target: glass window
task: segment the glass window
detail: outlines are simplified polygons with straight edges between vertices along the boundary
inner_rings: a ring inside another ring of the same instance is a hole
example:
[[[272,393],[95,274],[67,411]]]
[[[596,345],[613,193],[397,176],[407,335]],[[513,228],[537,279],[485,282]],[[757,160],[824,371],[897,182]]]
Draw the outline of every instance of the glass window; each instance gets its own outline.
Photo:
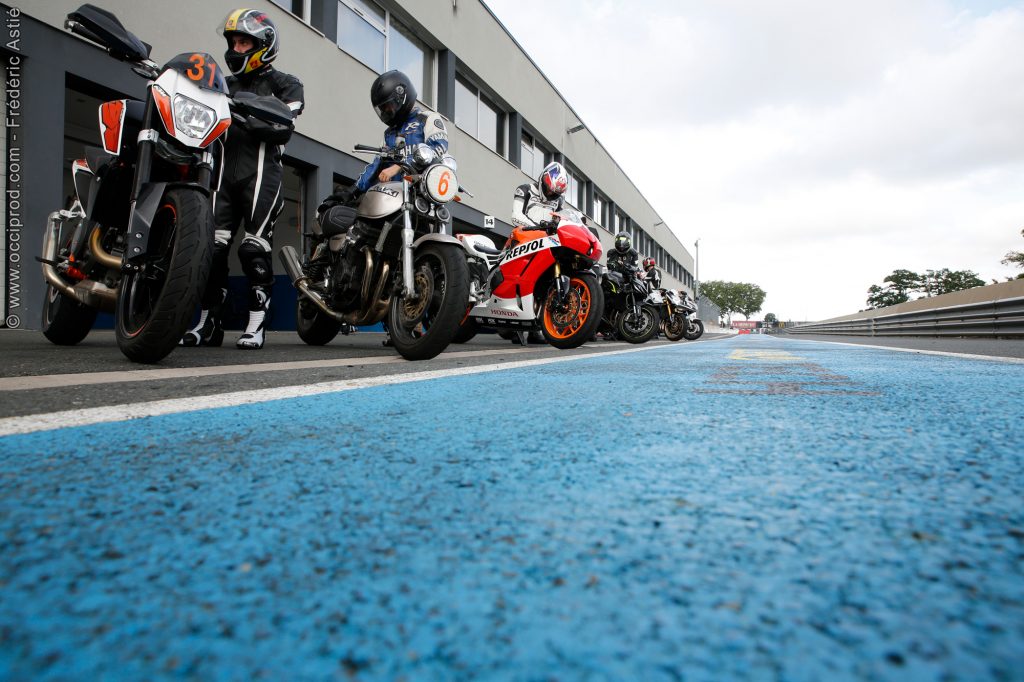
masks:
[[[337,45],[378,73],[393,69],[402,70],[415,85],[421,101],[430,103],[433,99],[433,51],[408,28],[393,18],[390,13],[371,0],[338,0]]]
[[[456,125],[474,137],[478,136],[478,114],[477,110],[478,100],[476,89],[457,78],[455,89],[455,121]]]
[[[432,101],[432,69],[429,48],[408,29],[399,22],[392,20],[389,35],[388,70],[395,69],[402,71],[409,77],[419,94],[419,100],[426,102]]]
[[[485,98],[481,97],[479,109],[479,132],[478,139],[489,148],[499,154],[503,154],[503,136],[501,133],[501,125],[502,117],[497,108],[488,102]]]
[[[532,138],[524,132],[521,137],[521,154],[520,167],[523,172],[532,177],[536,177],[534,170],[534,157],[535,149]]]
[[[599,225],[604,225],[603,213],[604,211],[604,201],[600,195],[595,191],[594,198],[592,217]]]
[[[570,205],[577,208],[579,207],[578,199],[579,193],[579,181],[574,171],[567,167],[566,168],[566,172],[568,180],[568,184],[565,195],[565,201]]]
[[[341,2],[338,9],[337,33],[339,46],[374,70],[380,72],[385,72],[385,60],[386,38],[384,32],[369,23],[354,9]]]
[[[479,89],[461,77],[457,76],[455,92],[455,122],[457,126],[477,139],[497,154],[504,154],[504,112],[480,93]],[[528,144],[529,136],[524,134],[521,140],[521,146]]]

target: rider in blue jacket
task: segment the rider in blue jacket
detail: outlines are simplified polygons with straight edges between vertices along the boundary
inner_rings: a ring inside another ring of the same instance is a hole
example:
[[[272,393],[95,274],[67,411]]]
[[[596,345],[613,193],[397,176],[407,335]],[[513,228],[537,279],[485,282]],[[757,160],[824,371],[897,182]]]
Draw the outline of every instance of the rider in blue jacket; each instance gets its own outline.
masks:
[[[380,75],[371,86],[371,102],[380,120],[388,126],[384,135],[385,146],[396,147],[403,141],[409,158],[418,146],[425,144],[433,148],[439,159],[448,151],[448,136],[444,121],[440,115],[416,108],[417,93],[415,87],[404,73],[394,70]],[[401,170],[401,166],[394,164],[383,166],[379,155],[369,163],[357,181],[356,187],[359,192],[364,192],[378,182],[390,182]]]

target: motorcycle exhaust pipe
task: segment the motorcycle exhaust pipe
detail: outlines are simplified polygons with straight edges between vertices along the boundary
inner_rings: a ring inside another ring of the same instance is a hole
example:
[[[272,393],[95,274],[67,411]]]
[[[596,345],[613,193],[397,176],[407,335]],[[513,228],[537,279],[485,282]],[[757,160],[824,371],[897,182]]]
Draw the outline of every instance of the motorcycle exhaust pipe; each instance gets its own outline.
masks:
[[[300,294],[312,302],[325,314],[338,321],[359,326],[373,324],[381,319],[381,307],[379,303],[369,305],[367,310],[356,313],[340,313],[331,309],[319,293],[309,288],[309,279],[303,272],[295,249],[290,246],[284,246],[279,253],[279,258],[294,286]],[[368,261],[371,257],[367,253]]]
[[[96,226],[91,233],[89,241],[89,247],[92,254],[95,259],[108,268],[119,270],[122,268],[122,259],[107,252],[102,246],[100,240],[100,227]]]
[[[114,312],[116,307],[117,289],[112,289],[101,283],[90,280],[83,280],[71,286],[61,278],[53,264],[57,256],[57,235],[59,227],[60,216],[59,212],[54,212],[49,215],[43,243],[43,259],[42,268],[45,280],[59,292],[71,299],[104,312]],[[118,269],[121,263],[118,259]]]

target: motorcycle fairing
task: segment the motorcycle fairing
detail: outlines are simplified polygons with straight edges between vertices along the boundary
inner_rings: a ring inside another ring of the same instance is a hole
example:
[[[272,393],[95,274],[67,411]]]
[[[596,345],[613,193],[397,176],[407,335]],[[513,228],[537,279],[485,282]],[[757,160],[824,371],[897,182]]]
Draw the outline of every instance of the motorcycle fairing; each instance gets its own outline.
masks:
[[[230,98],[222,91],[203,88],[191,80],[189,76],[173,69],[166,69],[149,85],[160,119],[167,134],[186,147],[201,149],[205,148],[227,130],[231,123]],[[194,137],[177,128],[175,117],[176,100],[180,98],[183,107],[191,102],[213,110],[214,118],[202,137]]]
[[[468,315],[477,322],[489,326],[531,328],[536,327],[537,319],[534,313],[534,295],[530,293],[517,297],[506,298],[495,295],[473,307]]]

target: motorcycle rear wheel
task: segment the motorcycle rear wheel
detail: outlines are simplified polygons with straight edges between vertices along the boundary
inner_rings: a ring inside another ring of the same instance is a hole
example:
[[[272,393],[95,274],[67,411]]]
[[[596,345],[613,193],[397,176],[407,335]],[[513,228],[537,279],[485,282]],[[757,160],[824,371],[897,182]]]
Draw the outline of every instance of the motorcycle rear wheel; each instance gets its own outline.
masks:
[[[188,327],[208,278],[212,258],[213,228],[210,205],[205,195],[196,190],[177,188],[165,192],[152,222],[144,271],[127,273],[121,278],[115,311],[115,337],[123,354],[136,363],[155,363],[167,356],[176,346]]]
[[[590,273],[579,273],[571,277],[566,304],[560,309],[556,302],[557,293],[553,283],[549,288],[544,300],[541,318],[542,332],[548,343],[559,349],[570,349],[578,347],[596,335],[604,305],[603,293],[596,277]]]
[[[43,307],[42,330],[45,337],[54,344],[69,346],[79,344],[90,332],[98,313],[96,309],[69,298],[56,289],[51,285],[47,285]]]
[[[687,327],[687,320],[684,315],[677,313],[673,313],[669,318],[662,323],[662,329],[667,339],[670,341],[676,342],[684,338],[684,334]]]
[[[623,311],[618,317],[616,330],[620,338],[630,343],[637,344],[645,343],[654,336],[658,328],[658,313],[654,308],[648,305],[642,305],[636,314],[630,309]]]
[[[428,243],[419,248],[414,255],[414,278],[415,294],[407,298],[397,295],[392,296],[388,311],[388,328],[394,348],[407,360],[426,360],[437,356],[451,343],[460,329],[460,324],[466,312],[469,298],[469,273],[465,258],[457,246]]]
[[[691,341],[700,338],[704,332],[704,327],[703,322],[699,319],[693,318],[695,319],[690,320],[685,333],[684,334],[684,338]]]
[[[296,330],[299,336],[307,345],[320,346],[325,345],[334,339],[340,331],[342,323],[332,318],[319,309],[311,302],[300,299],[296,308]]]

